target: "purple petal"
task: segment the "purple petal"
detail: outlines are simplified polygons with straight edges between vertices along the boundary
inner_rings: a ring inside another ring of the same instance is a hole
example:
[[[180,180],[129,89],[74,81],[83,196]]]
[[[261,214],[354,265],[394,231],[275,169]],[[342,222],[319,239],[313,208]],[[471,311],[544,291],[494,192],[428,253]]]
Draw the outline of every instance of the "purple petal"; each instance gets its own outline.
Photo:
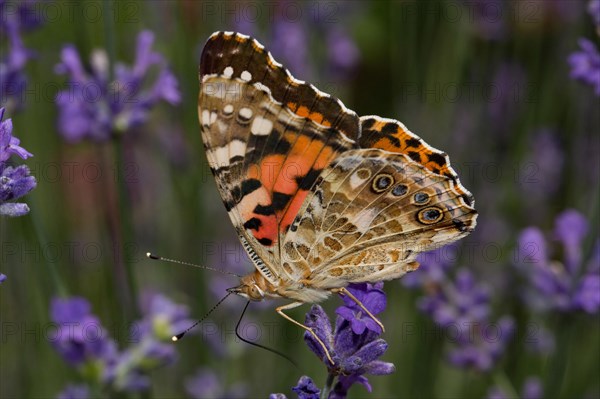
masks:
[[[535,377],[530,377],[524,383],[521,395],[522,399],[542,399],[544,395],[543,394],[543,390],[541,382],[539,378]]]
[[[376,360],[367,364],[364,368],[365,374],[380,375],[386,375],[391,374],[395,371],[395,367],[393,363],[385,362]]]
[[[525,263],[546,264],[548,257],[547,258],[546,242],[542,233],[538,228],[532,227],[523,230],[519,236],[518,241],[518,251],[519,256],[518,259],[519,263]]]
[[[591,314],[597,313],[600,308],[600,274],[588,274],[582,278],[574,297],[574,302],[576,306]]]
[[[316,386],[311,378],[306,376],[302,376],[299,380],[297,386],[293,387],[291,390],[297,394],[299,399],[319,399],[320,393],[320,389]]]
[[[6,203],[4,204],[0,204],[0,215],[3,215],[11,217],[17,217],[25,215],[29,213],[30,209],[27,204],[23,203]]]

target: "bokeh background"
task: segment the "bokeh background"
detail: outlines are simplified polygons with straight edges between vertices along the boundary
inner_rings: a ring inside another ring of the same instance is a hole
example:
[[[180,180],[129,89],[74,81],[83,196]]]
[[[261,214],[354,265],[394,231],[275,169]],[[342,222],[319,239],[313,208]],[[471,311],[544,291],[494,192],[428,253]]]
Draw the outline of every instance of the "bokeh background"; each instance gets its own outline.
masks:
[[[301,375],[310,375],[321,388],[327,376],[326,368],[306,347],[300,330],[274,314],[274,304],[251,305],[240,328],[247,337],[286,353],[300,365],[296,369],[283,358],[240,342],[233,333],[245,302],[231,297],[181,342],[173,345],[168,338],[203,315],[237,282],[236,278],[186,266],[147,260],[147,252],[244,274],[252,269],[222,206],[203,151],[197,119],[197,64],[204,41],[216,30],[234,30],[257,37],[294,75],[336,96],[360,115],[374,114],[398,119],[430,144],[447,152],[465,187],[474,193],[479,216],[477,230],[457,245],[422,257],[422,268],[401,281],[386,282],[387,308],[381,315],[389,348],[382,359],[395,365],[395,374],[370,378],[373,394],[360,385],[351,388],[350,397],[496,398],[531,397],[597,398],[600,394],[600,262],[599,247],[600,101],[600,1],[519,1],[489,0],[411,1],[122,1],[2,1],[1,73],[4,120],[12,119],[12,133],[33,156],[24,160],[13,154],[2,166],[27,165],[38,186],[15,202],[27,204],[31,211],[19,217],[0,216],[0,272],[7,278],[0,286],[0,397],[67,397],[265,397],[277,391],[295,398],[290,389]],[[333,320],[341,299],[333,298],[323,305]],[[300,321],[308,306],[289,312]]]

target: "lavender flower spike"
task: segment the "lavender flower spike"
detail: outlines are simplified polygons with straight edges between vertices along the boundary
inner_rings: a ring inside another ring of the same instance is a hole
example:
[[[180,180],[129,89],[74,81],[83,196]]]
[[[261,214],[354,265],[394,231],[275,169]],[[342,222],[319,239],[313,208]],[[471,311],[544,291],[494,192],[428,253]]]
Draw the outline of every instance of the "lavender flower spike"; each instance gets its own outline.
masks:
[[[570,77],[573,79],[578,80],[594,88],[595,95],[600,97],[600,54],[597,48],[593,42],[585,38],[579,38],[579,45],[582,50],[572,53],[568,58],[568,62],[571,68]]]
[[[0,108],[0,162],[6,162],[12,153],[24,159],[27,159],[33,155],[20,146],[20,140],[12,136],[12,120],[10,119],[3,121],[5,110],[5,108]]]
[[[335,331],[332,331],[331,323],[327,315],[319,305],[314,305],[307,314],[305,324],[310,327],[325,345],[335,364],[329,362],[321,345],[308,331],[303,338],[309,347],[321,360],[327,367],[330,375],[337,376],[338,380],[330,394],[329,398],[344,398],[352,385],[360,382],[369,392],[372,388],[364,374],[381,375],[390,374],[396,370],[393,364],[377,360],[386,352],[388,345],[384,340],[379,338],[380,330],[366,321],[365,316],[359,311],[360,307],[345,300],[345,305],[338,308]],[[351,285],[347,288],[360,300],[370,312],[376,314],[381,312],[385,309],[386,303],[385,295],[382,290],[382,283],[376,284],[357,284]]]
[[[520,255],[516,267],[528,278],[530,285],[524,293],[525,300],[532,309],[539,311],[556,310],[566,312],[582,310],[591,314],[597,313],[600,309],[600,243],[597,243],[589,260],[585,261],[582,248],[584,239],[590,230],[588,221],[576,210],[569,209],[561,213],[555,220],[554,238],[561,244],[563,257],[562,261],[552,260],[552,251],[548,249],[556,246],[554,242],[548,243],[542,231],[534,227],[530,227],[523,230],[518,239],[518,251]]]
[[[29,211],[29,207],[23,203],[7,202],[20,198],[30,192],[37,184],[35,178],[31,175],[27,166],[21,165],[16,167],[8,166],[7,162],[12,153],[24,159],[33,155],[20,146],[20,142],[17,138],[12,136],[12,123],[11,119],[2,122],[4,114],[4,108],[0,108],[0,215],[13,216],[11,217],[26,215]]]
[[[166,61],[160,54],[153,51],[154,34],[149,31],[143,31],[138,35],[135,60],[131,67],[117,62],[113,69],[114,81],[109,81],[110,72],[108,56],[104,50],[95,50],[90,59],[91,73],[86,72],[77,51],[73,45],[66,45],[61,52],[61,63],[55,66],[56,73],[67,75],[67,89],[58,93],[56,101],[59,111],[59,131],[65,140],[73,142],[89,139],[96,141],[105,141],[118,134],[122,134],[135,127],[142,125],[148,120],[150,111],[159,102],[164,101],[174,105],[179,103],[181,98],[176,79],[167,67]],[[153,81],[149,81],[150,70],[155,67],[159,69]]]

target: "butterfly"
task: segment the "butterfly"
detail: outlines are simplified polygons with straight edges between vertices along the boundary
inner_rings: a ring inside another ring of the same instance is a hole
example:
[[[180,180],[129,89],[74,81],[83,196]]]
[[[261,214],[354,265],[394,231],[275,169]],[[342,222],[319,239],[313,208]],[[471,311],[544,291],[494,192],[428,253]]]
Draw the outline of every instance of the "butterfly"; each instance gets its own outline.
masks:
[[[228,291],[254,301],[275,297],[294,301],[276,309],[280,315],[309,331],[319,340],[312,330],[288,316],[284,311],[303,304],[323,301],[333,293],[348,295],[384,328],[379,321],[345,288],[349,283],[374,282],[396,279],[418,267],[415,257],[420,253],[455,241],[466,236],[475,228],[477,215],[472,194],[462,186],[445,153],[430,146],[398,121],[377,116],[358,116],[339,100],[294,77],[254,38],[231,32],[216,32],[208,40],[202,52],[199,70],[200,84],[198,106],[199,122],[208,161],[227,211],[243,245],[256,269],[240,279],[240,285]]]

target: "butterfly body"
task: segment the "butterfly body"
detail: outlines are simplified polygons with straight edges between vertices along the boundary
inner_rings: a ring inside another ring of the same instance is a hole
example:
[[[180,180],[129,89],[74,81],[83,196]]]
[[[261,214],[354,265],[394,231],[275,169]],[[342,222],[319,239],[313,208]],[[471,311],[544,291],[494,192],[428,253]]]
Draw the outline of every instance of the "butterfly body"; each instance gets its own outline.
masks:
[[[201,57],[200,70],[199,118],[208,161],[229,215],[244,247],[254,264],[256,270],[241,279],[239,286],[229,290],[250,299],[285,298],[300,303],[318,303],[351,283],[380,281],[396,279],[418,267],[415,257],[420,253],[460,239],[474,230],[477,215],[472,195],[462,186],[445,153],[432,148],[398,121],[374,116],[359,117],[338,100],[295,78],[272,57],[256,40],[237,33],[217,32],[207,41]]]

